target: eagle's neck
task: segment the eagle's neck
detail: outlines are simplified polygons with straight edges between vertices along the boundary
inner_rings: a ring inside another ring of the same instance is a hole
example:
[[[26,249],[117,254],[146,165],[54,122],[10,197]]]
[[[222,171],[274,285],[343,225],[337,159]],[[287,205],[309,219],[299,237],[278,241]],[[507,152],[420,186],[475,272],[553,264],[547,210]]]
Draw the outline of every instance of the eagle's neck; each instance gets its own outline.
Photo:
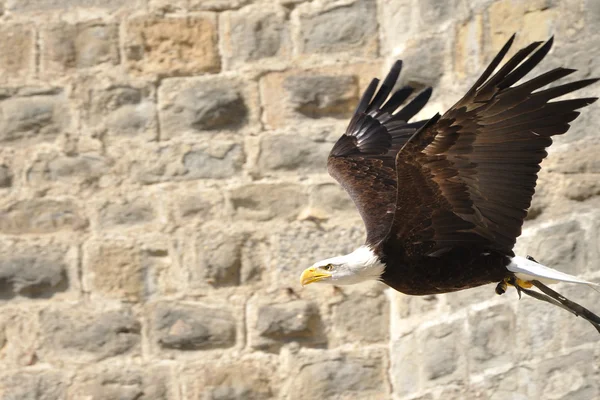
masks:
[[[385,264],[380,259],[378,255],[368,246],[365,245],[358,248],[353,252],[342,257],[344,262],[355,275],[357,282],[360,282],[370,280],[379,280],[385,269]]]

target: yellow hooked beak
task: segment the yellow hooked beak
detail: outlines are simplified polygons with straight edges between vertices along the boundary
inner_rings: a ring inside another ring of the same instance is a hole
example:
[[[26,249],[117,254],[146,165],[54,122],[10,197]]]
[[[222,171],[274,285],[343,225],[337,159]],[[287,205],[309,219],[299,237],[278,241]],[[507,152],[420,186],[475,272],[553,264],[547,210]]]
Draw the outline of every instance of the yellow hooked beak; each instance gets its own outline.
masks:
[[[317,282],[330,277],[332,275],[319,268],[311,267],[305,270],[304,270],[301,276],[300,281],[301,285],[303,286],[307,285],[311,283]]]

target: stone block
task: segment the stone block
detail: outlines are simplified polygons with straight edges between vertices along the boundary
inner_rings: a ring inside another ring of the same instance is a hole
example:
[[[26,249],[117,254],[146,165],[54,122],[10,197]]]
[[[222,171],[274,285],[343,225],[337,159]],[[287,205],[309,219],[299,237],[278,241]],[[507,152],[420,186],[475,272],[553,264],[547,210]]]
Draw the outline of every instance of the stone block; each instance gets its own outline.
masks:
[[[382,354],[377,351],[358,353],[335,351],[307,351],[300,353],[289,361],[288,374],[291,378],[288,382],[286,389],[287,398],[292,400],[299,399],[378,399],[389,398],[387,391],[385,360]]]
[[[245,234],[238,232],[218,232],[223,229],[222,226],[209,225],[202,226],[200,235],[196,241],[197,263],[191,268],[190,275],[190,284],[193,286],[200,286],[208,284],[214,287],[235,286],[241,284],[242,250],[242,246],[245,240]]]
[[[497,53],[512,34],[516,32],[523,32],[523,34],[518,36],[516,46],[522,46],[536,40],[548,40],[555,15],[554,10],[550,9],[551,4],[551,0],[537,0],[526,2],[507,0],[501,0],[493,3],[488,7],[488,16],[491,39],[490,53]]]
[[[368,343],[388,342],[390,323],[389,316],[389,305],[386,296],[382,293],[371,295],[366,295],[362,293],[350,295],[337,305],[333,306],[332,313],[332,320],[335,327],[335,334],[340,345],[353,341]]]
[[[186,365],[180,375],[182,386],[182,395],[187,399],[219,400],[232,399],[257,400],[280,398],[278,394],[281,379],[277,375],[276,360],[264,356],[260,357],[238,357],[231,359],[223,357],[218,361],[207,363],[197,363]]]
[[[300,52],[307,53],[327,54],[345,52],[359,56],[376,56],[378,51],[377,12],[375,3],[368,0],[357,0],[343,3],[331,3],[322,7],[309,3],[298,6],[299,36],[297,40]]]
[[[315,119],[325,117],[330,117],[345,118],[350,116],[354,109],[358,100],[358,82],[355,76],[325,76],[293,75],[284,79],[283,86],[289,97],[289,101],[293,111],[306,117]]]
[[[0,188],[7,188],[12,186],[13,182],[14,175],[10,167],[9,167],[5,165],[0,165]]]
[[[437,311],[442,297],[437,295],[415,296],[411,296],[400,293],[394,293],[394,300],[396,304],[395,308],[398,312],[397,317],[403,319],[413,316],[421,316],[433,311]]]
[[[303,300],[294,300],[274,303],[262,298],[251,305],[248,323],[251,327],[250,346],[255,349],[276,352],[285,344],[293,342],[305,346],[322,344],[327,341],[323,336],[320,314],[318,308],[314,303]]]
[[[100,85],[96,82],[87,86],[83,98],[84,120],[89,127],[93,129],[95,134],[106,134],[110,137],[141,137],[151,140],[157,139],[157,114],[155,100],[155,91],[153,87],[145,83],[122,81],[117,80]]]
[[[394,391],[397,395],[407,397],[412,394],[416,394],[422,386],[422,366],[421,351],[417,335],[412,331],[394,340],[391,345],[390,355],[392,353],[391,362],[390,375]],[[431,349],[424,349],[424,351],[431,351]]]
[[[261,94],[265,108],[264,120],[269,127],[274,128],[286,127],[290,124],[289,120],[302,119],[309,121],[322,118],[333,118],[346,121],[352,114],[359,98],[359,90],[363,87],[358,74],[363,73],[363,78],[369,74],[373,74],[369,78],[375,77],[376,72],[355,66],[344,70],[329,68],[310,70],[295,70],[283,72],[274,72],[266,75],[260,82]]]
[[[65,399],[68,379],[63,373],[56,370],[44,369],[42,370],[26,371],[28,370],[19,371],[3,372],[0,376],[0,399],[5,400],[61,400]]]
[[[74,24],[62,23],[51,25],[42,30],[41,35],[42,48],[41,61],[41,66],[43,73],[48,75],[61,74],[74,69],[87,68],[102,64],[111,64],[115,65],[119,63],[118,38],[118,26],[114,24],[108,24],[98,21]]]
[[[139,247],[125,240],[118,241],[114,240],[99,239],[87,241],[84,246],[83,264],[84,268],[84,284],[87,289],[96,293],[128,301],[140,301],[145,294],[146,271],[143,267]]]
[[[0,28],[0,79],[5,83],[11,80],[24,80],[33,75],[35,68],[35,33],[32,26],[16,24],[3,24]]]
[[[568,148],[561,151],[556,151],[549,156],[544,162],[543,169],[549,172],[557,172],[570,175],[573,174],[585,173],[600,174],[600,158],[597,156],[600,151],[600,144],[575,142],[569,145]]]
[[[255,62],[266,58],[281,57],[285,58],[291,56],[291,44],[287,11],[283,7],[277,6],[266,8],[258,4],[245,7],[238,10],[225,12],[220,17],[220,36],[222,40],[221,46],[227,69],[232,69],[249,62]]]
[[[594,355],[594,353],[588,350],[580,350],[570,354],[558,356],[541,361],[535,368],[537,372],[536,381],[545,383],[539,387],[538,398],[573,400],[580,399],[591,399],[598,398],[600,394],[599,386],[597,377],[598,373],[597,365],[599,360]]]
[[[473,16],[469,19],[458,25],[455,42],[454,55],[454,70],[459,78],[465,80],[470,80],[481,74],[484,68],[483,39],[484,28],[482,15],[478,14]]]
[[[71,155],[67,156],[56,153],[43,153],[38,155],[27,171],[27,180],[31,185],[53,184],[57,182],[68,184],[93,184],[99,180],[108,173],[114,161],[99,154],[90,153]]]
[[[542,264],[569,274],[576,275],[580,275],[586,272],[587,250],[585,236],[585,232],[577,221],[567,221],[565,222],[559,222],[546,228],[541,229],[536,235],[537,243],[533,242],[527,250],[529,254],[538,260]]]
[[[482,310],[473,312],[469,317],[470,334],[469,347],[470,368],[475,372],[481,372],[486,369],[500,367],[511,364],[513,360],[513,355],[510,351],[516,347],[515,333],[516,329],[515,315],[513,311],[508,305],[498,305]]]
[[[7,206],[0,210],[0,232],[11,234],[38,234],[51,233],[61,231],[77,231],[84,230],[88,225],[88,221],[80,207],[69,200],[61,201],[41,198],[43,199],[31,199],[18,201]]]
[[[151,203],[147,199],[139,198],[134,198],[130,200],[125,199],[121,201],[105,203],[99,210],[99,224],[104,228],[120,228],[148,223],[152,221],[156,218],[156,211]]]
[[[260,138],[257,165],[257,174],[268,172],[282,171],[305,172],[322,172],[326,171],[327,165],[327,157],[333,145],[331,142],[317,141],[311,138],[298,133],[292,134],[281,134],[265,135]]]
[[[245,156],[241,146],[234,143],[213,143],[212,147],[194,149],[184,154],[183,159],[183,164],[189,176],[195,178],[221,179],[233,176],[238,174],[245,160]]]
[[[187,190],[179,195],[175,196],[176,202],[174,206],[181,220],[186,220],[194,218],[198,218],[203,221],[207,220],[211,217],[218,217],[222,216],[224,201],[223,194],[218,190],[202,187],[195,188],[186,188]]]
[[[443,36],[426,36],[408,40],[401,53],[396,55],[397,58],[403,61],[403,68],[400,81],[403,84],[409,85],[418,89],[428,86],[436,87],[443,75],[447,70],[448,50]]]
[[[4,145],[22,141],[37,142],[44,140],[52,140],[66,128],[69,122],[69,115],[64,94],[59,91],[41,91],[22,96],[15,96],[6,98],[0,102],[0,140]]]
[[[420,20],[424,27],[435,26],[443,26],[444,23],[455,16],[458,7],[455,0],[442,1],[434,0],[426,0],[418,2]]]
[[[337,183],[324,183],[313,186],[310,190],[310,205],[324,211],[327,215],[331,215],[333,217],[340,215],[341,212],[357,213],[356,208],[352,200],[346,191]]]
[[[464,322],[459,320],[454,322],[438,324],[427,328],[423,333],[422,345],[423,351],[422,358],[423,362],[424,378],[428,380],[428,386],[435,386],[440,384],[440,381],[445,381],[462,382],[466,376],[466,355],[463,350],[464,334]]]
[[[126,27],[125,56],[129,71],[138,74],[155,74],[161,76],[173,76],[215,72],[219,72],[221,63],[217,45],[217,30],[216,17],[211,14],[203,14],[186,17],[168,17],[146,16],[136,17],[129,20]]]
[[[139,182],[145,184],[150,184],[169,181],[182,181],[198,179],[223,179],[239,174],[245,161],[245,154],[241,145],[231,141],[212,140],[207,142],[191,145],[179,143],[174,143],[157,147],[151,147],[140,149],[139,161],[134,166],[134,175]],[[148,152],[153,156],[147,157]]]
[[[118,366],[103,365],[99,367],[89,367],[78,371],[68,390],[68,398],[77,399],[110,400],[114,399],[127,400],[166,400],[174,397],[174,390],[170,389],[169,381],[171,374],[167,367],[150,365],[141,367],[128,365]]]
[[[557,313],[556,317],[562,319],[563,323],[559,325],[564,330],[564,334],[559,336],[563,336],[564,341],[563,345],[568,348],[576,347],[586,344],[595,344],[598,340],[598,333],[593,326],[580,318],[574,318],[574,316],[562,310],[558,310],[558,312],[553,311],[552,314]],[[561,295],[587,308],[593,312],[599,313],[598,300],[599,296],[597,292],[590,288],[583,288],[578,285],[572,285],[566,284],[558,290]],[[598,279],[593,280],[598,283]]]
[[[161,127],[161,139],[167,139],[184,134],[212,133],[221,131],[236,132],[247,124],[255,124],[258,118],[254,109],[258,102],[253,85],[235,79],[219,77],[187,78],[167,79],[161,84],[158,94],[160,102],[159,114]]]
[[[66,363],[85,363],[96,362],[113,357],[125,355],[140,356],[140,338],[141,324],[128,308],[123,308],[111,310],[101,310],[93,309],[86,305],[74,303],[62,309],[51,308],[44,309],[40,313],[40,326],[43,336],[38,354],[41,362]]]
[[[457,398],[465,398],[497,400],[507,399],[520,400],[525,400],[539,397],[536,395],[538,387],[541,382],[535,380],[535,372],[531,367],[525,366],[515,366],[507,371],[499,374],[487,377],[471,386],[471,391],[477,395],[454,397]]]
[[[74,255],[65,245],[44,241],[35,243],[7,240],[0,249],[0,299],[8,300],[18,295],[33,298],[48,298],[65,291],[69,288],[74,262]]]
[[[549,354],[560,350],[564,331],[567,324],[576,324],[581,328],[586,329],[586,321],[577,321],[573,320],[573,316],[558,307],[540,301],[527,296],[523,296],[524,298],[518,302],[516,326],[516,342],[520,345],[513,350],[516,354],[521,354],[524,359],[531,359],[536,357],[542,352]],[[514,295],[511,290],[512,297],[514,302]]]
[[[199,304],[179,303],[161,303],[156,306],[152,313],[152,337],[154,343],[164,349],[173,349],[185,351],[230,348],[236,344],[236,321],[232,311],[227,307],[210,307]]]
[[[418,18],[413,18],[414,5],[409,1],[383,0],[378,3],[379,32],[381,39],[381,47],[380,51],[381,55],[396,54],[398,49],[407,38],[409,38],[413,27],[416,27],[419,21]]]
[[[568,176],[564,183],[563,194],[567,199],[579,202],[589,200],[600,195],[600,174],[590,174],[582,173],[576,175]]]
[[[299,211],[301,206],[307,203],[307,196],[302,187],[295,184],[280,183],[276,184],[251,184],[238,187],[231,190],[230,195],[230,200],[236,216],[243,219],[262,221],[270,220],[276,218],[283,218],[288,219],[295,218]]]
[[[7,306],[3,306],[0,318],[0,347],[2,350],[2,369],[16,368],[29,366],[35,364],[37,356],[35,351],[39,337],[39,329],[38,322],[35,311],[27,308],[20,308]],[[0,398],[2,398],[2,387],[0,383]]]
[[[6,9],[14,13],[45,13],[49,11],[61,11],[79,8],[116,9],[130,7],[132,8],[139,7],[143,0],[68,0],[64,1],[48,0],[7,0]]]

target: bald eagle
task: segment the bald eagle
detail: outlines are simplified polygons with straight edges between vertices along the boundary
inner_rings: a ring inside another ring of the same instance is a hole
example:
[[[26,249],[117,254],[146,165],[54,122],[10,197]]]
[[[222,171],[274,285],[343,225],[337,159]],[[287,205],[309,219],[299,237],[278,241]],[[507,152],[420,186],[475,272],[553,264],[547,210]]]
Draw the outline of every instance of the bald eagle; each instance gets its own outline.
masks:
[[[600,317],[553,291],[546,284],[559,282],[598,285],[538,264],[532,257],[515,256],[513,249],[532,199],[541,161],[545,158],[553,136],[566,133],[579,114],[578,110],[595,102],[597,97],[550,101],[594,83],[598,79],[589,79],[541,88],[573,73],[575,69],[557,68],[518,84],[550,51],[553,41],[535,42],[519,51],[494,73],[515,40],[513,35],[466,94],[442,116],[438,114],[427,120],[409,122],[424,106],[431,96],[431,88],[427,88],[402,107],[414,90],[409,86],[393,90],[402,67],[401,60],[395,63],[377,91],[379,81],[374,79],[364,92],[345,132],[334,145],[328,158],[328,170],[352,198],[365,224],[367,235],[365,244],[349,254],[319,261],[301,274],[301,285],[318,282],[342,285],[376,279],[409,296],[447,293],[496,282],[496,293],[503,294],[509,284],[518,291],[558,306],[586,319],[600,332]]]

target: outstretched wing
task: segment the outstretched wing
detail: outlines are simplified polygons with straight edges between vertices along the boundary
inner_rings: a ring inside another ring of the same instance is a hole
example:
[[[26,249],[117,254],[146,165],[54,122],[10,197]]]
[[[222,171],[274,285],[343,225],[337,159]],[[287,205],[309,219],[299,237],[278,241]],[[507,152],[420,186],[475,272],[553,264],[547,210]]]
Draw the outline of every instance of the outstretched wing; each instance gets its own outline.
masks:
[[[547,156],[546,149],[552,142],[551,136],[565,133],[579,114],[576,110],[595,102],[597,98],[584,98],[556,101],[551,100],[596,82],[596,79],[582,80],[546,89],[539,89],[576,71],[571,69],[557,68],[518,85],[515,85],[540,62],[552,47],[552,38],[544,44],[536,42],[519,51],[492,76],[514,40],[514,35],[502,49],[482,75],[464,97],[441,117],[437,116],[416,133],[399,153],[396,160],[398,197],[394,219],[389,238],[395,246],[401,246],[409,256],[435,253],[452,246],[469,243],[478,243],[508,255],[512,255],[512,249],[518,237],[533,196],[541,161]]]
[[[397,60],[375,95],[379,79],[373,80],[363,94],[346,131],[335,144],[328,158],[328,169],[331,176],[335,178],[348,193],[354,202],[365,224],[367,232],[367,243],[379,243],[389,232],[394,213],[396,201],[396,174],[395,161],[396,155],[402,146],[426,121],[407,123],[411,118],[422,109],[431,95],[431,88],[424,90],[402,109],[395,111],[412,95],[413,89],[409,87],[404,87],[397,90],[390,96],[401,70],[402,62]]]

